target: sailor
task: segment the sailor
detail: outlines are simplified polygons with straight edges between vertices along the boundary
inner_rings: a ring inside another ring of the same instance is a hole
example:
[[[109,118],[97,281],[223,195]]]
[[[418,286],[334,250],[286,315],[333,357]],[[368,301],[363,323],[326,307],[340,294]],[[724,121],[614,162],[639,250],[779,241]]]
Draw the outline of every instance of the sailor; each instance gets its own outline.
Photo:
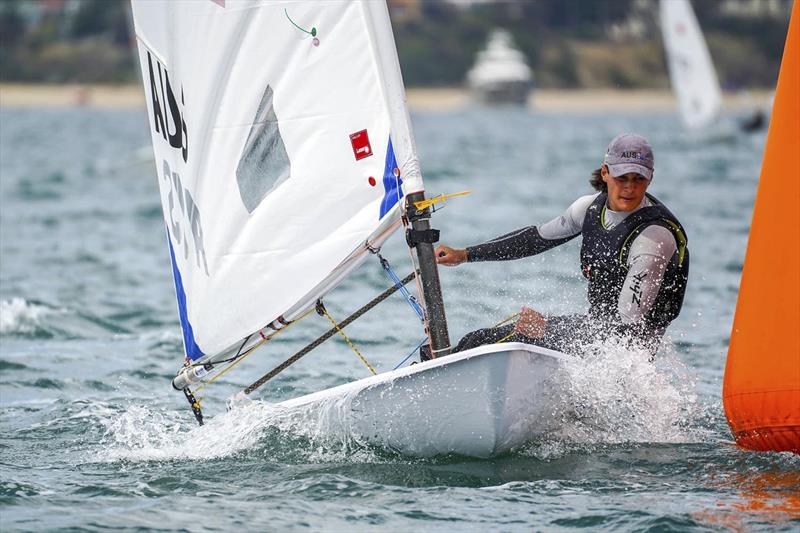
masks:
[[[615,337],[655,353],[667,326],[680,314],[688,277],[689,259],[686,234],[681,224],[665,205],[646,192],[653,178],[654,160],[651,146],[644,137],[634,134],[621,134],[613,139],[607,149],[602,166],[593,172],[589,183],[599,192],[581,197],[572,203],[562,215],[540,226],[529,226],[478,245],[457,249],[442,245],[436,249],[437,263],[451,267],[466,262],[513,260],[539,254],[582,235],[580,262],[583,273],[588,280],[589,312],[584,315],[546,316],[524,306],[515,324],[471,332],[462,338],[454,351],[460,351],[482,345],[501,341],[530,343],[564,352],[578,353],[587,342]]]
[[[747,133],[759,131],[765,126],[766,120],[766,113],[761,109],[757,109],[748,117],[739,123],[741,129]]]

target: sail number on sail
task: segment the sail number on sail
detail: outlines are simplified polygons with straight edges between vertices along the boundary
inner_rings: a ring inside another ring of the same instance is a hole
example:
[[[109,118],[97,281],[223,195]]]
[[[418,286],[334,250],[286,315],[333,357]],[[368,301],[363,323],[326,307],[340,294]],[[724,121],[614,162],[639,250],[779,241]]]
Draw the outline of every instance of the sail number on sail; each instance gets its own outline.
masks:
[[[182,246],[184,260],[189,258],[189,236],[191,236],[197,267],[208,276],[209,272],[204,244],[200,212],[189,190],[183,186],[178,172],[164,159],[161,164],[162,178],[168,185],[168,228],[177,248]],[[156,59],[154,68],[152,56],[148,50],[147,55],[149,81],[152,102],[153,128],[172,148],[178,149],[184,162],[188,162],[188,139],[185,115],[181,110],[170,82],[168,70]],[[182,84],[180,89],[181,105],[185,104]]]
[[[189,191],[183,187],[179,174],[171,170],[168,161],[163,160],[163,179],[168,181],[170,185],[168,196],[170,222],[168,226],[177,246],[183,244],[184,259],[188,258],[189,248],[187,233],[187,227],[192,236],[196,261],[198,268],[202,268],[206,275],[209,275],[205,249],[203,243],[203,232],[201,223],[200,212]],[[176,220],[175,208],[176,198],[182,217],[183,227],[180,220]]]
[[[158,87],[156,84],[151,53],[147,52],[150,85],[152,100],[152,108],[155,131],[163,136],[164,140],[169,142],[170,146],[181,149],[183,159],[186,163],[188,156],[188,140],[186,124],[181,113],[169,80],[168,70],[156,59],[158,74]],[[165,117],[162,111],[162,103],[169,105],[169,114]],[[175,133],[168,132],[169,118],[172,118],[172,125]],[[184,104],[183,89],[181,85],[181,103]],[[159,92],[162,98],[159,99]]]

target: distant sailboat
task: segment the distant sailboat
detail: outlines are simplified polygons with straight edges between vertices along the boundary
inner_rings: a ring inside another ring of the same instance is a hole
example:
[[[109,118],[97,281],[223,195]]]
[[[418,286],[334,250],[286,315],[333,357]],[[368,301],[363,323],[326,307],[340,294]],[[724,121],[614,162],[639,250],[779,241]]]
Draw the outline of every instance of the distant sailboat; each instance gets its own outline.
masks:
[[[720,86],[712,60],[702,33],[689,0],[660,0],[660,20],[672,88],[677,98],[681,119],[686,127],[693,130],[707,128],[719,119],[722,108],[722,99]]]
[[[279,404],[282,408],[303,410],[334,404],[324,422],[348,428],[356,435],[416,456],[450,453],[485,456],[504,452],[547,430],[552,384],[566,355],[520,343],[493,344],[449,356],[450,346],[433,247],[439,233],[429,227],[431,199],[426,200],[388,11],[384,1],[325,1],[259,2],[228,0],[197,0],[190,2],[133,0],[133,12],[186,358],[172,384],[185,394],[200,424],[204,418],[194,391],[315,310],[335,323],[332,329],[242,391],[245,397],[346,325],[416,276],[425,310],[419,309],[432,359]],[[418,269],[338,325],[327,313],[321,300],[367,258],[390,271],[378,254],[381,244],[403,225]]]

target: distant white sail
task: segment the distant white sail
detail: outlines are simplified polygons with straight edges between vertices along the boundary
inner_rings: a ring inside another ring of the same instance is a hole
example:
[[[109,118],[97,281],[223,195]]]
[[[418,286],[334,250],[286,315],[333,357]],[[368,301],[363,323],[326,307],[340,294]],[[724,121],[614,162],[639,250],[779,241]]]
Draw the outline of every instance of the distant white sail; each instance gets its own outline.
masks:
[[[132,0],[133,12],[158,175],[187,355],[193,360],[232,348],[273,321],[308,306],[337,283],[368,254],[364,243],[380,244],[398,224],[401,196],[423,189],[388,12],[384,2],[318,1],[202,0],[186,1]]]
[[[689,0],[660,0],[660,16],[663,36],[672,87],[678,100],[681,117],[687,127],[694,129],[706,127],[716,120],[721,110],[721,92],[717,76],[704,38]]]

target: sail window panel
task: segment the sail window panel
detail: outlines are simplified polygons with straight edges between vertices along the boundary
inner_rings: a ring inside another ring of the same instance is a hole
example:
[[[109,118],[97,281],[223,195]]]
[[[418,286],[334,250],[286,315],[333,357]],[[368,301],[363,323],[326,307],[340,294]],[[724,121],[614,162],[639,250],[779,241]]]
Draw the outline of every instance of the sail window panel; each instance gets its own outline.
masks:
[[[246,142],[236,170],[237,183],[243,204],[249,213],[253,212],[267,194],[290,177],[290,163],[280,131],[277,118],[273,106],[273,92],[271,87],[267,86]]]

